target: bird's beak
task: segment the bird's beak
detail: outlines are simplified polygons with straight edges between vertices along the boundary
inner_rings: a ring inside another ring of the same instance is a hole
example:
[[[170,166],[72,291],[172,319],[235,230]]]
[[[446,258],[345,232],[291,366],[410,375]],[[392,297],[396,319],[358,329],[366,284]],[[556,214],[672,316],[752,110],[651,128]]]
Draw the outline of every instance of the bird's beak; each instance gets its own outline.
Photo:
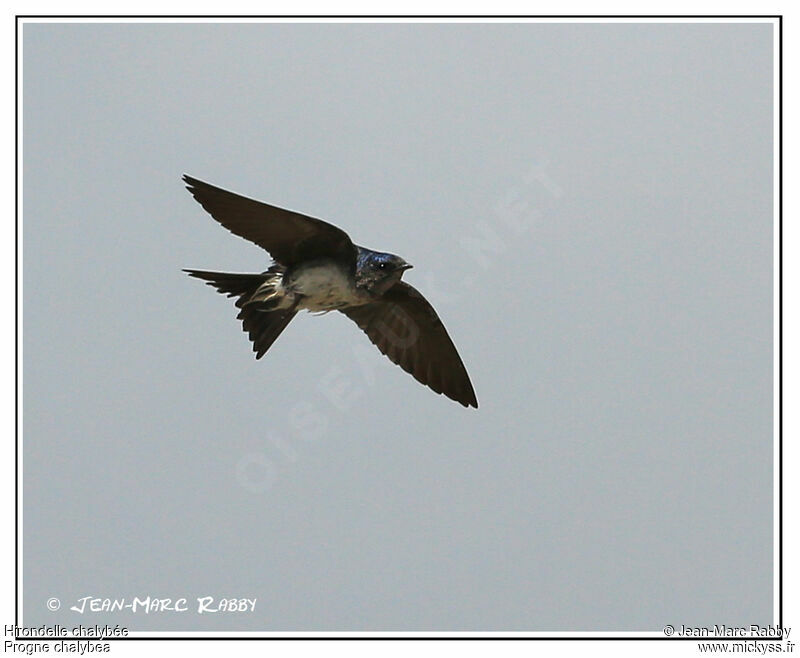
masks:
[[[399,268],[402,272],[403,271],[414,268],[413,267],[413,265],[409,264],[410,263],[406,263]]]

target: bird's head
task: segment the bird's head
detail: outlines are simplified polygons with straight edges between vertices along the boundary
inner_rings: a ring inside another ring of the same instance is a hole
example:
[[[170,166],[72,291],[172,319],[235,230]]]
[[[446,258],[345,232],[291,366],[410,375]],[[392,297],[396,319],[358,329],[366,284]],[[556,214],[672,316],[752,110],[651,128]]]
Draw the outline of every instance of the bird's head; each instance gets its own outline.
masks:
[[[362,248],[358,258],[357,273],[358,284],[368,289],[375,294],[382,294],[400,280],[404,271],[413,267],[400,257],[392,254],[367,250]]]

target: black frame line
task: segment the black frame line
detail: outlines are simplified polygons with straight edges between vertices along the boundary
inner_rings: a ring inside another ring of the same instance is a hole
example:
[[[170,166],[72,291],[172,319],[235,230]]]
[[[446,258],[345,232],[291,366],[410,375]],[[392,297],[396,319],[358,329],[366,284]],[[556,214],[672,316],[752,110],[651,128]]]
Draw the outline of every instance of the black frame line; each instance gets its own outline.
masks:
[[[47,641],[85,641],[100,642],[123,641],[442,641],[610,641],[725,642],[777,642],[783,640],[783,383],[783,15],[737,14],[585,14],[467,14],[449,15],[445,14],[417,15],[395,14],[319,14],[297,15],[275,14],[210,15],[204,14],[118,14],[16,14],[15,19],[15,110],[15,185],[14,198],[15,220],[14,233],[15,281],[15,400],[14,495],[15,559],[14,616],[15,640],[42,642]],[[19,396],[19,115],[19,35],[23,19],[85,19],[210,19],[346,19],[350,18],[369,19],[535,19],[539,18],[590,19],[777,19],[778,35],[777,145],[778,171],[773,173],[778,179],[778,274],[777,279],[778,315],[778,474],[778,624],[781,634],[773,637],[747,637],[587,636],[574,637],[554,635],[532,636],[465,636],[453,635],[419,636],[389,635],[383,636],[343,635],[310,637],[293,635],[257,636],[206,636],[87,637],[83,636],[34,637],[20,636],[15,632],[19,626]]]

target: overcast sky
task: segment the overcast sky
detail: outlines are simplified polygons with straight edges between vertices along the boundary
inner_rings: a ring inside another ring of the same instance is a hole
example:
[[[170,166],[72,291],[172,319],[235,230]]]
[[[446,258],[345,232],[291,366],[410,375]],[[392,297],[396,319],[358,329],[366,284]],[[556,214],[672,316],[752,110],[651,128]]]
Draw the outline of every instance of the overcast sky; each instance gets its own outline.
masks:
[[[666,624],[743,624],[772,622],[772,25],[764,24],[290,25],[25,24],[23,32],[24,624],[123,624],[135,630],[658,631]],[[183,172],[238,192],[331,221],[364,246],[397,253],[416,266],[404,277],[435,305],[469,370],[481,407],[468,410],[425,388],[382,356],[352,322],[339,314],[297,316],[263,360],[255,361],[231,301],[181,273],[181,267],[258,272],[268,265],[268,254],[221,229],[182,187]],[[154,613],[77,614],[69,609],[82,597],[147,597],[256,597],[256,611],[238,614]],[[47,611],[50,597],[61,599],[60,612]]]

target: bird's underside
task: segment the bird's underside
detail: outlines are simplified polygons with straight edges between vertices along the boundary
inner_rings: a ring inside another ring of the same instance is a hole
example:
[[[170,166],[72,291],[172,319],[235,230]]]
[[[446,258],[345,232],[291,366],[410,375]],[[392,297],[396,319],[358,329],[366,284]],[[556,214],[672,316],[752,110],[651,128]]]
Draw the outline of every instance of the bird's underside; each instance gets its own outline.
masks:
[[[235,300],[243,327],[252,342],[257,360],[264,355],[299,310],[320,311],[338,310],[355,322],[384,355],[431,389],[467,406],[479,406],[466,370],[444,326],[433,308],[415,288],[399,279],[409,267],[401,258],[355,246],[345,232],[326,222],[243,197],[184,175],[188,189],[199,203],[221,224],[233,233],[251,241],[270,252],[275,262],[267,271],[257,274],[215,272],[199,270],[185,270],[189,275],[202,280]]]

